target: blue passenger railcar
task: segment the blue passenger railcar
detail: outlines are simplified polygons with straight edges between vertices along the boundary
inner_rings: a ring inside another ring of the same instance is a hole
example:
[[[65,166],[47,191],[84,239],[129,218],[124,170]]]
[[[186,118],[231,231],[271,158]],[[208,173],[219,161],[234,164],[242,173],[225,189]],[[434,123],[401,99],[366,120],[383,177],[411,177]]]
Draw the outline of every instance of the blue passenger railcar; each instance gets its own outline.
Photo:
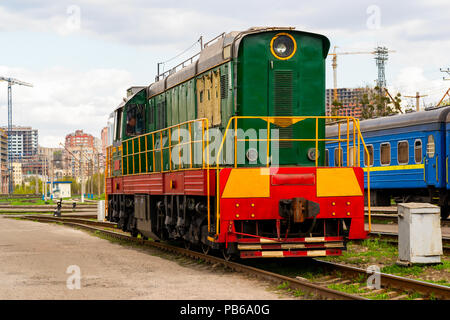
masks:
[[[449,206],[448,190],[450,187],[448,179],[448,160],[450,152],[450,107],[366,120],[360,122],[361,131],[368,149],[369,156],[361,150],[360,158],[363,163],[365,172],[365,181],[367,186],[367,167],[370,166],[371,205],[390,205],[392,199],[398,202],[426,202],[440,204],[442,216],[448,216]],[[351,142],[347,151],[347,143],[341,142],[341,149],[337,142],[328,142],[326,146],[325,164],[332,167],[347,164],[347,157],[350,165],[355,161]],[[327,139],[337,138],[339,130],[337,124],[327,127]],[[346,132],[346,123],[342,123],[340,127],[341,132]]]

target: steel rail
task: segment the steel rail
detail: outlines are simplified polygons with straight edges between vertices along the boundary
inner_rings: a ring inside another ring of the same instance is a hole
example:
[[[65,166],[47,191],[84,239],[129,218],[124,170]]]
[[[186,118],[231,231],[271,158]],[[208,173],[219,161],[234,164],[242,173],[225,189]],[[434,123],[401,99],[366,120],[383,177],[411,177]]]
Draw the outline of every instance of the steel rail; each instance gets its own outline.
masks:
[[[378,214],[371,213],[372,219],[384,220],[385,221],[394,222],[396,225],[398,221],[398,218],[397,213],[390,213],[386,214],[376,213]],[[448,219],[441,219],[441,226],[450,226],[450,220]]]
[[[320,286],[310,282],[304,281],[263,270],[253,267],[226,260],[221,258],[170,245],[165,243],[150,241],[139,238],[134,238],[126,234],[94,227],[86,224],[99,225],[97,221],[91,221],[85,220],[74,222],[67,219],[62,219],[54,217],[30,216],[24,216],[23,219],[51,222],[58,222],[62,224],[79,228],[89,231],[93,231],[110,237],[122,240],[134,242],[142,245],[181,255],[199,260],[203,260],[212,264],[219,264],[231,270],[249,275],[272,282],[281,283],[288,283],[289,288],[302,290],[307,292],[324,298],[344,300],[370,300],[367,298],[346,293]]]
[[[433,295],[438,298],[448,300],[450,299],[450,287],[440,285],[417,280],[384,273],[380,273],[382,287],[389,287],[411,292],[418,292],[427,295]],[[317,263],[323,267],[346,274],[348,277],[353,278],[362,274],[367,276],[368,272],[364,269],[336,263],[325,261],[318,259],[314,259]]]
[[[197,259],[202,259],[213,264],[221,264],[235,271],[252,275],[273,282],[288,282],[290,288],[303,290],[316,295],[328,298],[337,299],[356,299],[369,300],[366,298],[346,293],[327,288],[322,286],[252,267],[190,250],[181,248],[164,243],[149,241],[132,237],[127,234],[86,226],[86,224],[90,225],[115,228],[116,224],[108,222],[103,222],[73,218],[64,218],[33,216],[24,217],[31,220],[41,220],[57,222],[82,228],[93,231],[98,231],[109,236],[142,244],[151,247]],[[384,273],[380,273],[381,286],[411,292],[418,292],[428,296],[433,295],[437,298],[450,300],[450,287],[440,285]],[[350,278],[354,278],[362,274],[367,276],[367,270],[351,266],[325,261],[318,259],[312,259],[318,264],[326,269],[333,271],[338,271]]]

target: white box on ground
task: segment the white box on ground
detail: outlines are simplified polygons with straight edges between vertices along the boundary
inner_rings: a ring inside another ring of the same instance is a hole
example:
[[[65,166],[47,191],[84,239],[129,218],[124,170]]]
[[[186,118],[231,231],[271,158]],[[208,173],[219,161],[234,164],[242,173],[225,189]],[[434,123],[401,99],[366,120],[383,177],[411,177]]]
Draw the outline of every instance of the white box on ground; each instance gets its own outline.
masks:
[[[104,221],[105,217],[105,201],[103,200],[99,200],[97,204],[97,217],[98,221]]]
[[[440,263],[443,252],[442,247],[442,240],[440,218],[440,207],[426,203],[402,203],[398,205],[398,244],[399,258],[400,262],[419,263]]]

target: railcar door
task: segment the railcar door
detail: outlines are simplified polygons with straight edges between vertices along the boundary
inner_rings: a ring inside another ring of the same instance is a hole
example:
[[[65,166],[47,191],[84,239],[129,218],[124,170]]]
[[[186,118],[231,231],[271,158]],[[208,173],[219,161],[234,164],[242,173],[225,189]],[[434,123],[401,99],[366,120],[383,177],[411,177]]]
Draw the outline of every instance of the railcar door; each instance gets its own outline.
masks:
[[[445,173],[446,185],[446,189],[450,189],[449,178],[449,167],[450,147],[450,123],[446,122],[445,139]]]
[[[438,182],[438,164],[439,166],[438,159],[438,151],[439,149],[437,145],[438,139],[435,132],[429,132],[426,139],[426,146],[424,158],[425,170],[425,175],[424,179],[426,180],[427,185],[436,185]]]

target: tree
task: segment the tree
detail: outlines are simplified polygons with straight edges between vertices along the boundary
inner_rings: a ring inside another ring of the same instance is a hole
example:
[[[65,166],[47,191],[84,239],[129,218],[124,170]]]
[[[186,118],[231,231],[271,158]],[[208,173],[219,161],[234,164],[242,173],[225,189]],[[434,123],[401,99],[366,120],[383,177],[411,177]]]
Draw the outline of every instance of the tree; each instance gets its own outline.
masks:
[[[381,117],[396,114],[401,112],[401,94],[399,93],[394,97],[394,101],[391,101],[390,97],[382,93],[385,91],[381,91],[379,87],[371,88],[365,87],[359,101],[362,110],[361,117],[363,119],[368,119],[377,117]]]
[[[342,106],[343,104],[336,100],[333,100],[331,110],[331,116],[337,116],[339,112],[342,108]]]

